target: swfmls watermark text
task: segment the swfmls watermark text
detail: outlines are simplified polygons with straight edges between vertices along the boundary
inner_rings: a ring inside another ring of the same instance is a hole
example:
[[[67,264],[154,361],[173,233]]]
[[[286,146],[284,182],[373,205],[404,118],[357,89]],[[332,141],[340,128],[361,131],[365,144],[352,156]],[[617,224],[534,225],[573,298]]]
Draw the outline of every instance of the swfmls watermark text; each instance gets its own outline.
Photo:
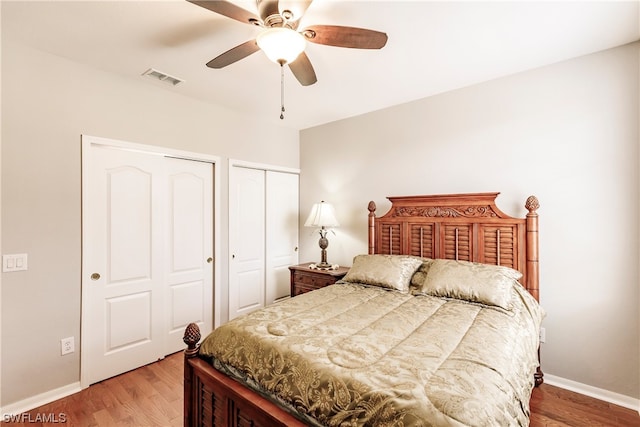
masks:
[[[14,414],[3,414],[2,418],[2,422],[9,423],[58,423],[62,424],[67,422],[67,413],[32,413],[24,412],[26,413]]]

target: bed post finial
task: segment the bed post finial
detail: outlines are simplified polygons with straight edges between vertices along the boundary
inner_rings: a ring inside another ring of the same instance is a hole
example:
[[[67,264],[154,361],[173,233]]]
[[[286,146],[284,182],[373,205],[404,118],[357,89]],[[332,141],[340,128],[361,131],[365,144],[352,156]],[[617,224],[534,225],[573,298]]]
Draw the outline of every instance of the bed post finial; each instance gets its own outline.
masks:
[[[369,240],[368,249],[368,254],[375,254],[375,217],[376,205],[374,201],[370,201],[368,205],[369,214],[368,217],[368,242]]]
[[[187,345],[187,349],[185,349],[185,358],[191,358],[196,356],[198,352],[197,344],[201,338],[201,334],[198,325],[195,323],[191,323],[187,325],[184,333],[183,340]]]
[[[540,208],[539,202],[536,196],[530,195],[527,199],[525,204],[525,208],[530,212],[528,213],[535,213],[536,210]]]

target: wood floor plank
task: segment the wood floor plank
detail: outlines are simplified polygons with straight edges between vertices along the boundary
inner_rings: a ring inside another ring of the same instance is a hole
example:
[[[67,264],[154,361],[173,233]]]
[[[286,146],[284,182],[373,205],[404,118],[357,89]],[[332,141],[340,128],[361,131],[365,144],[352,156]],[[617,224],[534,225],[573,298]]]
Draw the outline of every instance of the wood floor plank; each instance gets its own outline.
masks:
[[[130,372],[105,380],[75,394],[35,409],[26,414],[32,421],[39,417],[64,416],[67,422],[63,424],[68,427],[111,426],[159,427],[168,426],[181,426],[183,422],[183,356],[180,351],[159,361]],[[637,411],[625,408],[546,384],[534,389],[530,403],[531,408],[530,427],[640,427],[640,416]],[[53,427],[62,425],[57,417],[58,422],[31,422],[27,425],[38,427],[42,426]],[[3,426],[24,426],[24,423],[2,423]]]
[[[548,426],[567,426],[586,427],[590,426],[611,427],[635,427],[640,426],[640,416],[637,411],[611,404],[600,400],[546,384],[543,384],[539,387],[534,389],[530,403],[531,411],[531,427]]]
[[[102,426],[116,426],[118,423],[113,418],[110,411],[105,408],[94,412],[93,415],[95,421],[97,425]]]

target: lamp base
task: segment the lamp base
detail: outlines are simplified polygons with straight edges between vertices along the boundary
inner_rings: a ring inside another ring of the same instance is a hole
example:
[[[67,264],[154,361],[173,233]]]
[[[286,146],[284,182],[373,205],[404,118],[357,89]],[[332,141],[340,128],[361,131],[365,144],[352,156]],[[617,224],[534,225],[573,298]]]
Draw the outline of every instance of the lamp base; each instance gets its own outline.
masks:
[[[309,269],[316,270],[321,270],[325,271],[332,270],[337,270],[340,266],[336,264],[320,263],[316,264],[312,263],[309,265]]]
[[[333,265],[326,262],[321,262],[316,264],[316,268],[322,270],[328,270],[333,269]]]

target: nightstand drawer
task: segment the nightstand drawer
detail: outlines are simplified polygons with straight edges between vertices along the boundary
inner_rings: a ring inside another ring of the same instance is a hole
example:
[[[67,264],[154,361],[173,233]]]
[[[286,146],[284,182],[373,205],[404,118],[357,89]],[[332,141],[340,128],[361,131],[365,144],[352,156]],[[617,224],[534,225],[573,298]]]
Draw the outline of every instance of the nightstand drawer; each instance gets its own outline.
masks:
[[[321,288],[319,287],[301,284],[299,283],[295,283],[293,287],[293,292],[292,296],[300,295],[300,294],[315,290]]]
[[[291,288],[290,292],[292,297],[310,291],[334,284],[345,276],[349,269],[345,267],[341,267],[335,270],[326,270],[310,269],[309,266],[312,263],[300,264],[302,265],[290,266],[289,268],[291,272]]]
[[[305,285],[313,287],[322,287],[327,286],[336,282],[337,280],[330,276],[325,275],[309,274],[304,272],[298,271],[294,273],[294,280],[296,284]]]

